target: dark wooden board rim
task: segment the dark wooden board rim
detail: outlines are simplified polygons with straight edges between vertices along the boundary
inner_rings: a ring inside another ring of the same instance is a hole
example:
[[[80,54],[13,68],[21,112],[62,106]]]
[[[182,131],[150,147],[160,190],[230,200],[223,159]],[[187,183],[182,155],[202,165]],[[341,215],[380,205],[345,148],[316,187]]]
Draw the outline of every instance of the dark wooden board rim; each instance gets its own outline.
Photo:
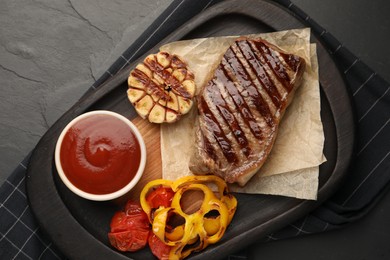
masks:
[[[113,250],[95,238],[79,224],[78,220],[71,215],[63,201],[50,174],[52,170],[52,159],[55,143],[63,127],[76,116],[85,112],[95,102],[108,94],[119,85],[126,81],[132,65],[124,69],[98,89],[82,98],[51,127],[38,143],[32,155],[27,174],[27,190],[30,204],[39,224],[56,246],[70,259],[88,259],[92,257],[99,259],[129,259],[129,258]],[[245,230],[231,240],[223,240],[218,244],[205,250],[202,254],[194,254],[190,259],[200,259],[206,257],[221,258],[242,248],[255,239],[259,239],[267,234],[276,230],[301,217],[319,205],[335,192],[345,177],[349,165],[353,156],[354,142],[354,124],[352,107],[348,92],[345,87],[341,74],[320,41],[313,35],[312,40],[318,45],[318,55],[323,58],[319,60],[320,68],[327,68],[320,72],[320,80],[324,93],[328,98],[337,95],[338,99],[328,99],[334,118],[338,143],[337,150],[337,160],[331,177],[320,188],[317,201],[310,201],[296,200],[292,207],[272,221],[272,225],[266,222],[249,230]],[[244,5],[240,0],[225,1],[212,7],[192,19],[166,38],[148,53],[156,52],[159,46],[165,43],[181,39],[192,30],[216,17],[237,14],[253,18],[272,27],[275,31],[288,29],[305,27],[290,11],[274,3],[267,1],[246,1]]]

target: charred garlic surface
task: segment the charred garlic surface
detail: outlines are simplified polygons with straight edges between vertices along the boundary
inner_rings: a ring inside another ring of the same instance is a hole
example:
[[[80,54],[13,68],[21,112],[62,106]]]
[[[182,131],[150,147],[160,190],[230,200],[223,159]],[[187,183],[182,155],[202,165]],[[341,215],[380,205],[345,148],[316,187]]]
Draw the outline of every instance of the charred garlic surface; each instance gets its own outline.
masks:
[[[135,69],[131,71],[128,80],[128,84],[129,88],[127,92],[129,101],[133,104],[137,112],[142,118],[147,119],[153,123],[169,123],[177,121],[183,115],[189,112],[193,104],[193,99],[195,92],[194,74],[188,68],[187,64],[176,55],[172,55],[166,52],[161,52],[147,56],[142,63],[138,64]]]

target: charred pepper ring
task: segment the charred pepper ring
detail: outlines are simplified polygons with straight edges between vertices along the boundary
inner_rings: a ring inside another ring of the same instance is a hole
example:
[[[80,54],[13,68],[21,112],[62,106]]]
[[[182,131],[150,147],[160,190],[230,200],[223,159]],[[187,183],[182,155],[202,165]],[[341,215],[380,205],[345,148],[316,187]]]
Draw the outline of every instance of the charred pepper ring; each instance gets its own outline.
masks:
[[[237,207],[237,201],[234,196],[228,193],[227,185],[220,177],[209,175],[211,176],[189,176],[181,178],[173,182],[161,179],[149,182],[144,188],[141,193],[141,206],[148,215],[154,234],[167,245],[172,246],[170,253],[172,258],[184,258],[194,251],[202,250],[210,244],[213,244],[219,241],[225,232],[227,227],[231,221]],[[172,200],[171,206],[166,208],[161,206],[152,213],[152,209],[146,199],[148,192],[154,187],[163,185],[171,188],[175,193]],[[184,193],[191,190],[200,191],[203,193],[203,200],[199,209],[192,213],[187,213],[183,211],[181,204],[181,200]],[[172,216],[180,217],[183,223],[174,227],[170,227],[169,221]],[[207,215],[211,213],[218,216],[210,217]],[[206,184],[212,184],[211,188]],[[216,194],[213,192],[216,188]]]

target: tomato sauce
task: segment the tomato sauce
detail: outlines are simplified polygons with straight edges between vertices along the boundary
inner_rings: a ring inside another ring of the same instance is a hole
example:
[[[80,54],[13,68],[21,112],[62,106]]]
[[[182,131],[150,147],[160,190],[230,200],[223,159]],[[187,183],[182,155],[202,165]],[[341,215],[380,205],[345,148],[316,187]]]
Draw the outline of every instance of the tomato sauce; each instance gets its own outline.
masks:
[[[108,115],[93,115],[77,122],[69,129],[65,135],[61,146],[60,157],[62,168],[69,181],[79,189],[92,194],[108,194],[116,191],[127,185],[134,177],[139,167],[141,156],[140,146],[134,134],[126,123],[119,119]]]

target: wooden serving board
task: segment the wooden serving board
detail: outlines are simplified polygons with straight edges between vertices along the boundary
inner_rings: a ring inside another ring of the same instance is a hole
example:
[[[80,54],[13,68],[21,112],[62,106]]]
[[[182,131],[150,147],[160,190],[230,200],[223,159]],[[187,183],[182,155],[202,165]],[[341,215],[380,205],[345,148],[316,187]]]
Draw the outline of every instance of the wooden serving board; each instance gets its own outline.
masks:
[[[27,191],[30,204],[40,226],[59,249],[70,259],[152,259],[151,251],[147,248],[135,253],[120,253],[110,247],[107,236],[110,220],[114,213],[127,198],[138,199],[138,195],[145,183],[149,180],[161,177],[160,127],[139,118],[127,99],[126,93],[128,72],[139,62],[136,62],[123,70],[98,89],[85,96],[60,118],[46,133],[35,148],[28,167],[27,180]],[[312,34],[312,41],[316,43],[319,63],[319,79],[321,87],[321,116],[324,127],[325,141],[324,153],[328,161],[320,166],[318,201],[307,201],[279,196],[235,194],[238,200],[238,208],[234,219],[220,242],[207,248],[200,253],[192,254],[188,259],[222,258],[232,253],[298,219],[317,207],[335,192],[346,175],[348,167],[353,155],[354,141],[354,129],[353,112],[349,95],[340,73],[328,52],[317,38]],[[75,117],[85,112],[100,109],[110,110],[121,114],[132,120],[140,130],[145,140],[147,151],[147,163],[144,175],[135,189],[123,198],[114,202],[94,202],[80,198],[67,189],[57,175],[53,157],[56,142],[63,128]],[[287,10],[274,3],[264,0],[250,0],[246,1],[232,0],[214,6],[189,21],[147,53],[156,53],[162,44],[178,40],[225,35],[239,35],[268,32],[306,27]]]
[[[144,173],[137,185],[127,194],[118,200],[119,204],[122,205],[124,200],[131,199],[138,201],[139,199],[139,195],[145,185],[151,180],[162,178],[162,164],[160,142],[160,125],[151,123],[147,120],[145,120],[138,116],[131,120],[136,125],[144,139],[147,153],[147,159],[145,168]]]

